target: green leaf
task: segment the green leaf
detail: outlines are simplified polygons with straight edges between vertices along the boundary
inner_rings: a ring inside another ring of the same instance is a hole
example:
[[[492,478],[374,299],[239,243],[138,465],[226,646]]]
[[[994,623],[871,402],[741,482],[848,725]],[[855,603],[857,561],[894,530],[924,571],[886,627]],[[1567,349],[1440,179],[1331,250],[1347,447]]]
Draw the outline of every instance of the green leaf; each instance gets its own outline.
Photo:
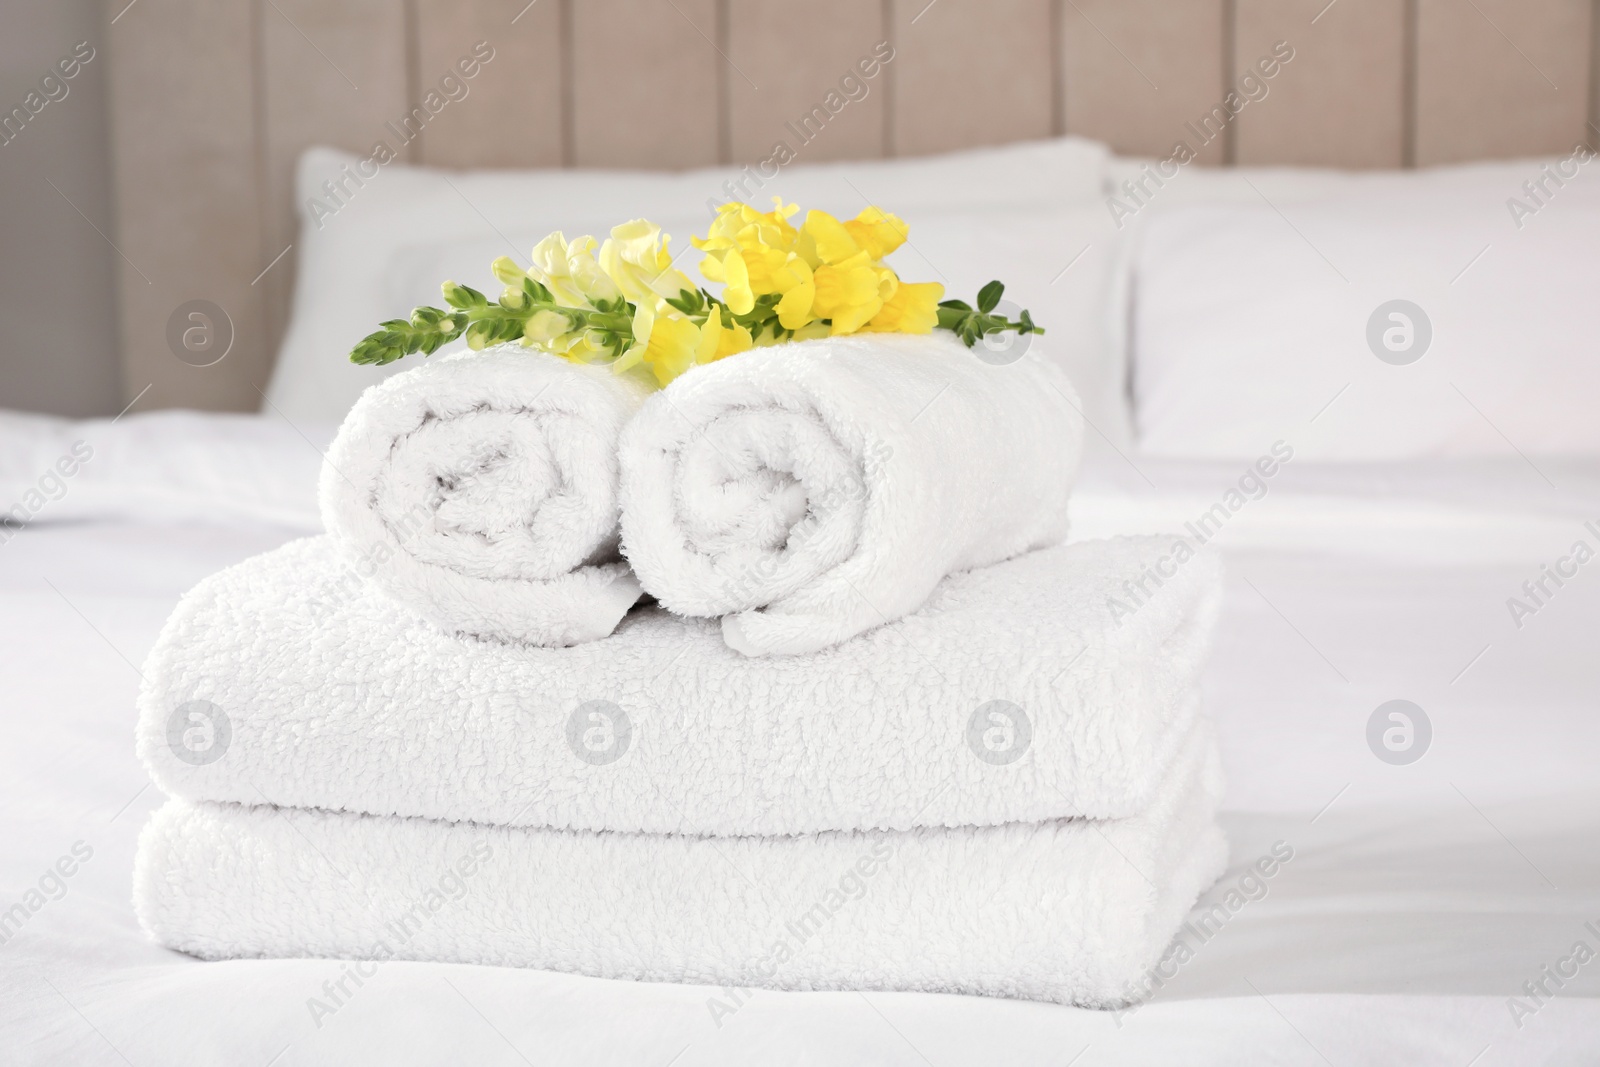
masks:
[[[700,311],[702,307],[698,293],[690,290],[683,290],[675,297],[664,298],[667,304],[686,315],[693,315]]]
[[[977,297],[977,304],[980,311],[986,313],[991,312],[998,304],[1004,291],[1004,286],[999,280],[994,280],[981,288]]]

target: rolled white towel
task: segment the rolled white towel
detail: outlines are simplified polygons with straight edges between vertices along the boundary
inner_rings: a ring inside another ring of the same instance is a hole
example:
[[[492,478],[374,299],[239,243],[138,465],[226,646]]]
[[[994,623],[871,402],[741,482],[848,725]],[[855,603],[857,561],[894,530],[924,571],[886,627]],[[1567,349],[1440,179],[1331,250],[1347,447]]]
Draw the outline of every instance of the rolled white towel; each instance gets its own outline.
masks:
[[[442,357],[369,388],[350,411],[327,455],[321,476],[320,501],[323,520],[338,550],[351,567],[396,600],[446,631],[545,646],[571,645],[607,636],[642,593],[636,580],[617,554],[617,441],[622,427],[643,400],[644,388],[631,379],[514,345]]]
[[[1034,351],[1007,365],[987,364],[949,334],[878,335],[820,339],[759,350],[693,370],[647,401],[622,435],[622,546],[645,589],[675,613],[721,617],[725,642],[747,655],[809,653],[915,611],[946,574],[996,562],[1066,537],[1068,499],[1081,454],[1082,420],[1079,402],[1064,375]]]

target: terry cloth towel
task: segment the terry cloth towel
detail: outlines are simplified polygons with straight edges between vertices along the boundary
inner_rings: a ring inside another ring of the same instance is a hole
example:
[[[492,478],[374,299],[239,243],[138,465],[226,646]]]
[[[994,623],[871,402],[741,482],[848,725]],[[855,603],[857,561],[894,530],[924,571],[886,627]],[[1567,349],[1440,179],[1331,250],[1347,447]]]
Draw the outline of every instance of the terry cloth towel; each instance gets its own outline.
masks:
[[[622,546],[646,590],[674,613],[722,618],[725,641],[747,655],[808,653],[917,610],[943,576],[1061,541],[1067,532],[1067,503],[1081,454],[1082,420],[1078,400],[1063,374],[1033,351],[1006,365],[989,365],[945,331],[926,336],[884,334],[821,339],[772,347],[696,368],[647,401],[622,435]]]
[[[1209,553],[1175,564],[1170,539],[1147,536],[1058,546],[946,579],[920,611],[810,657],[747,658],[725,647],[713,621],[677,617],[655,606],[633,612],[610,638],[560,650],[452,639],[355,581],[324,538],[300,540],[219,573],[198,585],[176,608],[144,666],[138,732],[140,754],[161,790],[182,798],[559,828],[718,835],[777,834],[1126,816],[1144,808],[1190,718],[1218,599],[1218,563]]]
[[[1037,999],[1095,1007],[1122,1006],[1148,990],[1146,978],[1198,896],[1226,867],[1226,843],[1213,818],[1222,784],[1209,728],[1197,730],[1145,813],[1116,821],[1058,820],[1044,823],[728,839],[536,829],[171,801],[155,815],[142,834],[134,877],[136,911],[143,927],[165,946],[205,958],[306,957],[428,960],[537,968],[615,978],[785,989],[917,990]]]
[[[617,442],[621,428],[642,402],[643,388],[632,380],[515,345],[442,357],[369,388],[351,410],[328,453],[321,476],[320,501],[324,525],[353,572],[365,575],[391,596],[444,630],[549,646],[569,645],[606,636],[641,595],[637,581],[617,555]]]

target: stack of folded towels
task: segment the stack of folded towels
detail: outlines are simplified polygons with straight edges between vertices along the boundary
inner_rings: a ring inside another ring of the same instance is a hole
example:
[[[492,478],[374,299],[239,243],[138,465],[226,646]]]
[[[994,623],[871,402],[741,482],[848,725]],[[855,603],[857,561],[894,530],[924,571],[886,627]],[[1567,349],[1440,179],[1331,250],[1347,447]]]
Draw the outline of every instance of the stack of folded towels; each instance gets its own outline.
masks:
[[[442,358],[371,388],[352,411],[326,461],[321,490],[327,535],[291,543],[204,580],[176,608],[146,666],[139,725],[140,754],[169,799],[142,836],[134,889],[140,920],[160,943],[206,958],[297,956],[422,959],[545,968],[608,977],[783,989],[927,989],[1115,1007],[1134,998],[1198,895],[1222,872],[1227,848],[1214,817],[1221,786],[1214,741],[1195,691],[1218,599],[1217,562],[1206,555],[1164,567],[1171,539],[1131,538],[1062,545],[1083,427],[1070,384],[1038,353],[990,366],[947,335],[827,338],[764,349],[697,368],[654,395],[609,372],[514,347]]]

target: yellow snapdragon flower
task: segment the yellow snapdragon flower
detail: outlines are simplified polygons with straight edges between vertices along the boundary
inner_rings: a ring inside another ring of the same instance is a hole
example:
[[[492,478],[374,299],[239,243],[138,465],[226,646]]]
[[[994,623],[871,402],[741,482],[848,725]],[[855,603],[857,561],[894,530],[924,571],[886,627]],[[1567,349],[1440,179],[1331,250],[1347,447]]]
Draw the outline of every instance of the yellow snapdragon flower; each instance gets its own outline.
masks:
[[[891,270],[873,265],[866,252],[858,252],[839,263],[821,265],[811,272],[811,278],[787,294],[779,305],[780,320],[787,329],[798,329],[810,320],[830,320],[829,332],[834,335],[853,333],[879,312],[883,305],[886,293],[892,294],[898,282]]]
[[[705,239],[695,238],[691,240],[695,247],[714,254],[730,248],[750,249],[764,247],[789,251],[792,247],[798,232],[787,219],[800,210],[796,204],[785,205],[780,197],[773,197],[774,210],[766,213],[758,212],[751,205],[735,202],[725,204],[719,209]]]
[[[663,302],[644,301],[638,305],[633,320],[633,343],[613,365],[620,374],[642,364],[651,371],[659,385],[664,386],[694,365],[708,363],[752,348],[752,340],[748,330],[736,324],[723,324],[721,308],[712,307],[705,322],[700,325]]]
[[[938,323],[938,305],[944,294],[944,286],[939,283],[910,283],[900,282],[894,292],[877,314],[861,327],[861,332],[890,332],[924,334],[931,333]]]
[[[724,204],[705,238],[692,238],[693,245],[707,254],[700,264],[701,272],[708,280],[725,284],[723,299],[735,315],[748,314],[758,296],[786,293],[801,281],[789,265],[794,256],[793,248],[798,232],[788,221],[788,217],[798,211],[797,205],[785,205],[775,196],[773,212],[761,213],[745,203]]]
[[[873,262],[880,261],[903,244],[908,231],[901,220],[874,207],[867,207],[856,218],[843,222],[826,212],[814,210],[808,213],[796,242],[796,249],[814,265],[839,263],[864,251]]]
[[[700,269],[708,280],[724,284],[722,299],[734,315],[750,315],[760,297],[775,296],[778,327],[799,337],[855,333],[880,314],[899,286],[897,275],[880,261],[904,242],[907,230],[899,218],[872,206],[844,223],[827,212],[811,209],[797,229],[789,220],[799,208],[774,197],[774,211],[762,213],[742,202],[722,205],[705,238],[693,238],[694,245],[706,253]],[[915,303],[918,314],[904,321],[922,323],[924,300]],[[897,307],[911,308],[911,292]],[[784,335],[773,334],[771,341],[786,339]],[[903,321],[891,315],[882,321]]]
[[[691,321],[679,315],[658,319],[640,356],[653,373],[658,383],[663,386],[672,381],[699,360],[703,332]]]
[[[612,300],[621,295],[621,290],[596,259],[596,240],[591,236],[580,236],[568,244],[561,231],[555,231],[533,248],[528,275],[545,285],[562,305],[573,307],[594,307],[597,300]]]
[[[670,239],[662,234],[659,226],[644,219],[636,219],[615,227],[600,250],[600,264],[630,303],[653,297],[667,298],[676,297],[682,290],[692,290],[696,287],[682,272],[675,269],[669,247]]]
[[[826,264],[838,264],[857,256],[861,251],[854,238],[841,222],[826,212],[813,210],[808,212],[796,242],[796,251],[814,267]]]
[[[751,349],[754,343],[748,329],[735,323],[723,324],[721,308],[713,307],[706,322],[702,327],[702,340],[697,361],[703,363],[710,362]]]
[[[867,207],[854,219],[842,224],[858,247],[868,252],[874,260],[881,260],[899,248],[906,239],[909,230],[897,216],[883,212],[875,207]]]

